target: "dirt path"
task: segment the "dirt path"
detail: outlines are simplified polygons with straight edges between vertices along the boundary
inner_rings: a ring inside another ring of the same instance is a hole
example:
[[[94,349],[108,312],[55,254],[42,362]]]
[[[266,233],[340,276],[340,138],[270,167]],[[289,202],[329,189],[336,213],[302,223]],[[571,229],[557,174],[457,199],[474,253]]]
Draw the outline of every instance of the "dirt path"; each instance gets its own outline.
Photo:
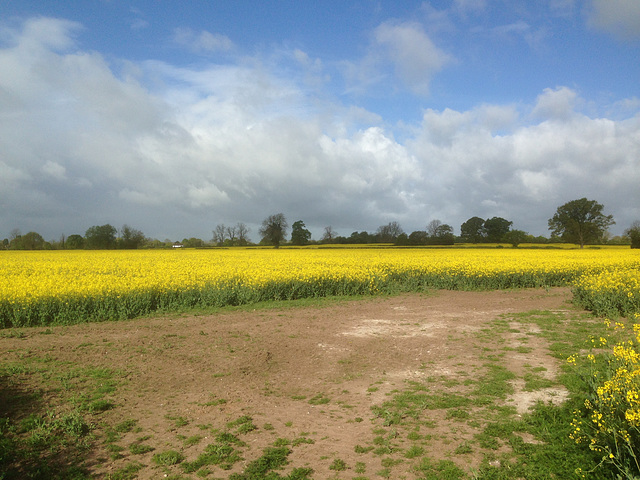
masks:
[[[122,370],[115,408],[101,415],[112,426],[130,418],[137,420],[137,430],[124,434],[118,443],[126,447],[142,437],[155,451],[133,456],[125,450],[121,459],[110,460],[105,452],[98,452],[92,461],[94,474],[101,476],[135,460],[147,466],[138,472],[138,478],[160,478],[168,472],[181,473],[177,465],[163,470],[152,462],[152,454],[171,449],[180,451],[192,462],[213,440],[215,433],[228,429],[228,423],[246,414],[258,428],[245,436],[244,460],[227,472],[212,466],[209,478],[225,478],[259,455],[279,437],[312,439],[293,448],[289,467],[313,467],[315,478],[353,478],[356,463],[372,479],[381,468],[381,456],[356,454],[354,447],[375,444],[377,420],[370,407],[382,404],[410,381],[440,381],[454,385],[453,390],[464,394],[464,382],[477,377],[483,369],[483,351],[495,349],[485,332],[492,320],[531,310],[572,311],[568,289],[483,292],[440,291],[433,294],[412,295],[348,302],[324,307],[230,312],[207,316],[180,316],[51,328],[52,334],[39,336],[38,329],[29,330],[23,338],[0,338],[0,361],[11,361],[25,355],[47,355],[54,361]],[[550,379],[554,379],[558,362],[549,355],[546,342],[533,331],[515,327],[505,333],[507,349],[500,362],[520,378],[525,369],[538,367]],[[446,410],[424,410],[425,419],[431,420],[425,454],[435,459],[450,458],[453,450],[460,442],[473,441],[473,428],[445,417]],[[551,388],[524,393],[516,381],[516,393],[504,400],[521,414],[537,399],[562,400],[563,389]],[[453,459],[464,468],[477,465],[481,457],[473,454]],[[394,467],[391,478],[412,478],[409,461],[406,466]],[[328,469],[336,457],[344,461],[350,470],[345,472]],[[517,348],[526,342],[527,349]]]

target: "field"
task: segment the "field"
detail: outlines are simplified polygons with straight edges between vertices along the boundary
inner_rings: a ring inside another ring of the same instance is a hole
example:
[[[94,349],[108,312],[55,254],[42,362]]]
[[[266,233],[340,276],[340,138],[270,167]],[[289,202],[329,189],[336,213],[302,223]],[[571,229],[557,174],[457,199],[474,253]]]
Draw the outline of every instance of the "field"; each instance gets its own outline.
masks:
[[[598,410],[575,417],[589,394],[590,360],[618,342],[633,340],[630,324],[639,308],[638,252],[623,249],[531,250],[505,249],[337,249],[221,250],[145,252],[2,252],[2,277],[8,280],[0,288],[3,326],[0,339],[0,478],[135,478],[328,479],[581,478],[605,456],[620,463],[634,457],[610,454],[602,437],[590,449],[576,442],[576,424]],[[611,328],[584,307],[616,319],[621,313],[631,318]],[[610,478],[617,465],[611,462],[592,472],[585,478]],[[627,435],[638,430],[631,415]],[[635,376],[625,391],[636,392]],[[100,318],[120,321],[86,323]],[[635,411],[632,397],[626,413]]]

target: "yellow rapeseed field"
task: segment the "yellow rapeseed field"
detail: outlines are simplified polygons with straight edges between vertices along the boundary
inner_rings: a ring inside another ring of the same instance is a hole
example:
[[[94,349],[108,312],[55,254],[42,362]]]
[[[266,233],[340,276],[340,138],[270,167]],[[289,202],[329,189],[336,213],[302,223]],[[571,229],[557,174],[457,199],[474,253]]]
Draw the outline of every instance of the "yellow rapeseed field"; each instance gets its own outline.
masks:
[[[351,249],[244,249],[74,251],[0,251],[0,325],[4,327],[133,317],[160,309],[177,309],[195,306],[237,304],[262,300],[295,298],[315,296],[361,294],[430,288],[483,289],[568,285],[580,278],[596,278],[614,271],[618,276],[635,271],[636,279],[640,263],[640,253],[629,249],[514,249],[510,248],[472,249],[369,248]]]

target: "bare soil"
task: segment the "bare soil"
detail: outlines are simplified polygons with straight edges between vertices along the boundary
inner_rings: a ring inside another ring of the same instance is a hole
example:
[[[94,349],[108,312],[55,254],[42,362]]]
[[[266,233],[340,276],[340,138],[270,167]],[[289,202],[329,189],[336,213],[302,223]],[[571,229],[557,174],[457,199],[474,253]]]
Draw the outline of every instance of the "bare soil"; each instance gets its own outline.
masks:
[[[143,435],[155,451],[135,456],[124,450],[122,458],[114,460],[99,446],[88,462],[95,477],[102,477],[134,460],[145,464],[137,478],[158,478],[181,471],[178,465],[164,469],[153,463],[152,454],[171,449],[181,451],[187,460],[193,461],[213,439],[215,432],[227,430],[227,423],[247,414],[258,429],[241,437],[247,444],[242,460],[227,472],[215,467],[207,478],[226,478],[262,454],[262,450],[280,436],[291,439],[304,435],[315,442],[295,446],[283,474],[295,467],[313,467],[313,478],[353,478],[356,461],[365,464],[367,478],[375,478],[381,467],[379,456],[356,454],[355,445],[371,445],[380,422],[370,409],[404,388],[407,381],[433,378],[457,380],[472,379],[483,369],[482,351],[489,345],[481,334],[496,319],[531,310],[575,311],[568,288],[480,292],[445,291],[348,301],[316,307],[226,311],[210,315],[176,315],[119,322],[52,327],[50,335],[38,335],[39,329],[29,329],[23,338],[0,338],[0,361],[13,361],[26,355],[47,355],[54,361],[120,370],[115,409],[102,413],[99,421],[113,426],[127,419],[137,419],[138,430],[126,434],[118,443],[126,447]],[[547,342],[531,328],[526,332],[520,325],[504,334],[510,347],[501,362],[520,379],[527,368],[539,366],[549,380],[555,378],[559,362],[549,355]],[[474,428],[446,416],[442,410],[424,410],[433,421],[425,454],[435,460],[449,458],[466,470],[480,464],[480,451],[461,456],[451,454],[460,441],[473,442]],[[515,394],[503,401],[522,415],[537,400],[561,402],[567,392],[557,387],[529,392],[522,391],[523,380],[516,380]],[[391,478],[415,478],[409,463],[393,468]],[[328,469],[336,457],[343,460],[350,469],[343,472]],[[201,440],[188,447],[185,439],[201,436]],[[314,397],[327,399],[328,403],[310,402]],[[516,348],[526,340],[526,354]]]

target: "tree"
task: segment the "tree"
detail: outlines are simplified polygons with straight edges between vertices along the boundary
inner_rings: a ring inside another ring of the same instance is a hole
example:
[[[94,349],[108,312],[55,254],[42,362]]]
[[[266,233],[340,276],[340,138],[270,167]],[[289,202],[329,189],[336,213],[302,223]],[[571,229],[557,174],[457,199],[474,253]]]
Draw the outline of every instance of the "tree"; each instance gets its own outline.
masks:
[[[21,237],[23,249],[28,250],[34,250],[38,249],[39,250],[44,248],[45,242],[42,236],[36,232],[29,232]]]
[[[476,243],[482,242],[485,238],[484,220],[476,216],[469,219],[461,225],[461,237],[465,242]]]
[[[437,234],[438,230],[442,224],[442,222],[438,219],[434,219],[429,222],[426,228],[426,233],[427,233],[429,237],[435,237]]]
[[[378,241],[382,243],[394,243],[400,234],[404,233],[399,223],[394,221],[386,225],[380,226],[376,232],[376,236],[378,237]]]
[[[89,249],[113,249],[116,245],[116,237],[117,229],[109,224],[106,224],[101,226],[93,226],[88,229],[85,234],[85,247]]]
[[[513,223],[512,222],[500,217],[493,217],[493,218],[485,220],[484,224],[484,228],[487,241],[491,243],[498,243],[502,241],[504,236],[510,229]]]
[[[453,232],[453,227],[447,224],[443,224],[439,220],[433,221],[427,226],[427,232],[429,232],[429,237],[426,243],[433,245],[453,245],[455,238]]]
[[[230,226],[226,228],[226,234],[229,241],[229,244],[233,246],[234,245],[236,244],[237,228],[236,226]]]
[[[183,239],[181,243],[182,243],[185,248],[200,248],[205,246],[205,242],[202,239],[198,238],[192,237],[188,239],[187,238]]]
[[[249,243],[248,232],[249,234],[249,229],[244,223],[240,222],[236,224],[236,232],[238,245],[242,245],[240,246],[246,245]]]
[[[510,230],[503,236],[502,240],[511,244],[515,249],[520,243],[524,243],[528,239],[529,235],[525,232],[521,230]]]
[[[321,241],[323,243],[333,243],[334,240],[337,235],[336,233],[331,226],[327,226],[324,228],[324,232]]]
[[[609,226],[615,223],[612,215],[605,215],[603,212],[603,206],[595,201],[584,198],[571,201],[558,207],[556,212],[552,218],[548,221],[549,230],[552,230],[552,235],[561,237],[564,241],[579,244],[582,249],[586,243],[597,242],[601,241]]]
[[[408,243],[411,245],[426,245],[430,238],[427,231],[413,231],[408,237]]]
[[[631,242],[631,248],[635,249],[640,247],[640,221],[637,220],[633,222],[629,228],[623,233],[630,238]]]
[[[288,226],[285,216],[281,213],[271,215],[264,220],[260,229],[259,232],[264,243],[270,244],[277,248],[279,247],[281,242],[283,242],[286,237]]]
[[[223,224],[218,224],[213,231],[213,237],[212,241],[219,246],[222,246],[227,236],[227,227]]]
[[[80,249],[84,248],[85,239],[80,235],[78,234],[73,234],[66,238],[65,247],[67,249]]]
[[[145,237],[142,231],[133,228],[125,224],[121,229],[121,236],[119,240],[119,248],[128,249],[137,249],[145,242]]]
[[[42,236],[36,232],[29,232],[23,235],[18,234],[14,235],[12,231],[12,235],[15,237],[9,242],[9,248],[13,250],[39,250],[45,248],[45,242]]]
[[[292,226],[291,240],[294,245],[306,245],[311,238],[311,232],[305,228],[305,223],[301,220],[297,220],[299,221],[294,222]]]

